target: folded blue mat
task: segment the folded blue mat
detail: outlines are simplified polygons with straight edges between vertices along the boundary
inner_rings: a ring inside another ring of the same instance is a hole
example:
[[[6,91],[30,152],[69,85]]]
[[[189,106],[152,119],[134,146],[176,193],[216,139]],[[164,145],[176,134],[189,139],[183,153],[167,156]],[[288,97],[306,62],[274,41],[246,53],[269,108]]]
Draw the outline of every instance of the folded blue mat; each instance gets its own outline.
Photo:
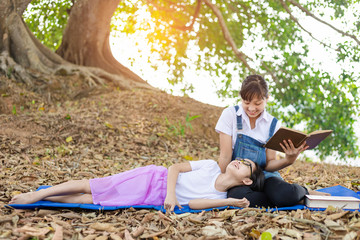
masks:
[[[32,204],[13,204],[5,205],[18,209],[25,209],[48,208],[76,208],[94,210],[112,210],[133,208],[138,209],[152,209],[159,210],[163,212],[167,212],[162,206],[148,205],[122,206],[103,206],[92,204],[63,203],[54,202],[48,201],[39,201]],[[329,193],[334,196],[350,196],[355,197],[360,199],[360,192],[357,193],[349,189],[339,185],[331,187],[318,190],[319,191]],[[187,213],[187,212],[194,213],[205,211],[210,211],[216,209],[220,210],[227,209],[240,209],[236,207],[226,207],[212,208],[200,210],[196,210],[192,209],[187,205],[183,205],[181,209],[176,206],[174,211],[176,214]],[[315,211],[322,211],[326,208],[309,208],[304,205],[296,205],[290,207],[270,208],[266,210],[270,212],[275,211],[288,210],[307,209]],[[37,190],[50,187],[51,186],[40,186]],[[355,211],[354,209],[349,211]]]

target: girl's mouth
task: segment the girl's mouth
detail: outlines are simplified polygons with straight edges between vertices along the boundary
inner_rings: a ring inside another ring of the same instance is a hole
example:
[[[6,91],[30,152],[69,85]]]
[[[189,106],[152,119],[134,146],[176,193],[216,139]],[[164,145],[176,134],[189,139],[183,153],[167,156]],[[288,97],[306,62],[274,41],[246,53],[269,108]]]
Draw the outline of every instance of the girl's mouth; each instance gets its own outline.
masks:
[[[253,116],[257,115],[257,112],[248,112],[248,115]]]

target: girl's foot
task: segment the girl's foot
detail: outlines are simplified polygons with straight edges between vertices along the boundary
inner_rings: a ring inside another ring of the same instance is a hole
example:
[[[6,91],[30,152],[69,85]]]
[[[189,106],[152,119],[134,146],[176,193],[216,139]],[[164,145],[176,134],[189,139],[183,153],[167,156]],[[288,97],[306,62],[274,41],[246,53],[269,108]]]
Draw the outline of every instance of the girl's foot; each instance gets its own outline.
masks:
[[[38,192],[27,192],[29,193],[25,193],[19,194],[14,196],[9,203],[10,204],[30,204],[41,200],[41,197],[39,200]]]
[[[330,196],[331,194],[323,192],[316,191],[312,190],[307,190],[309,191],[309,195],[319,195],[326,196]]]

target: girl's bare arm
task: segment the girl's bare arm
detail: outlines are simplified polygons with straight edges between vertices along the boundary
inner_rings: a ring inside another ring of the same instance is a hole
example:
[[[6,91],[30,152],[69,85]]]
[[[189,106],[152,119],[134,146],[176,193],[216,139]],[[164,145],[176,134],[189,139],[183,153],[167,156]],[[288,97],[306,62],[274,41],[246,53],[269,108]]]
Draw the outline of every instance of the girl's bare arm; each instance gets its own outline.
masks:
[[[232,138],[231,136],[221,132],[219,133],[220,141],[220,149],[219,164],[221,171],[222,172],[224,173],[228,164],[230,163],[232,156],[232,151],[233,153],[232,146]]]
[[[295,147],[291,141],[290,139],[288,142],[286,140],[281,146],[285,153],[285,158],[280,159],[276,159],[276,151],[270,149],[266,149],[266,165],[265,170],[268,171],[272,172],[273,171],[277,171],[286,167],[294,163],[300,153],[307,149],[308,147],[305,142],[300,146],[296,149]]]
[[[176,196],[175,189],[178,176],[180,172],[186,172],[193,171],[189,162],[185,162],[183,163],[178,163],[173,165],[168,168],[167,187],[167,194],[164,202],[164,206],[166,210],[168,210],[173,211],[175,206],[176,205],[180,206],[176,198]]]
[[[226,199],[196,199],[190,200],[189,205],[190,208],[195,209],[203,209],[217,207],[229,206],[240,207],[248,207],[250,203],[246,198],[238,199],[232,198],[228,198]]]

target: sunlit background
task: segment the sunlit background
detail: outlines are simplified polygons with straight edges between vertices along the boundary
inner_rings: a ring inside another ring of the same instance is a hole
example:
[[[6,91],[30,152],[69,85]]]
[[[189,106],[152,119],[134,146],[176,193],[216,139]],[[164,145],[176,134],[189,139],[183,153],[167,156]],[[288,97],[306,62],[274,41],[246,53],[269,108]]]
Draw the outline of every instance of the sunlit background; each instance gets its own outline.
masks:
[[[121,63],[137,74],[153,86],[174,95],[183,96],[184,92],[181,90],[186,86],[193,85],[193,91],[186,92],[186,95],[201,102],[221,107],[224,107],[236,104],[237,99],[220,99],[216,93],[216,83],[221,81],[204,71],[196,71],[195,66],[189,65],[184,74],[183,82],[175,87],[167,81],[169,69],[167,65],[159,65],[156,70],[152,67],[152,63],[157,63],[157,56],[152,54],[145,38],[147,33],[144,31],[129,35],[119,33],[113,34],[110,39],[110,44],[115,58]],[[331,57],[332,52],[327,51],[317,42],[304,33],[304,38],[313,43],[310,46],[310,52],[309,61],[315,62],[320,68],[334,76],[339,75],[341,68],[338,63],[334,62],[335,57]],[[339,36],[333,30],[323,24],[314,21],[308,18],[303,18],[299,17],[301,24],[313,34],[313,37],[319,40],[333,39]],[[354,166],[360,166],[359,158],[355,159],[337,160],[333,157],[326,157],[325,162],[340,164],[350,164]],[[360,121],[357,121],[355,126],[357,138],[360,138]],[[314,159],[318,159],[313,151],[306,151],[305,155]],[[240,83],[242,79],[232,82],[234,88],[240,88]],[[151,21],[150,17],[144,12],[144,20]],[[194,47],[190,52],[189,56],[191,57],[191,52],[198,50]],[[348,63],[347,67],[357,67]]]

